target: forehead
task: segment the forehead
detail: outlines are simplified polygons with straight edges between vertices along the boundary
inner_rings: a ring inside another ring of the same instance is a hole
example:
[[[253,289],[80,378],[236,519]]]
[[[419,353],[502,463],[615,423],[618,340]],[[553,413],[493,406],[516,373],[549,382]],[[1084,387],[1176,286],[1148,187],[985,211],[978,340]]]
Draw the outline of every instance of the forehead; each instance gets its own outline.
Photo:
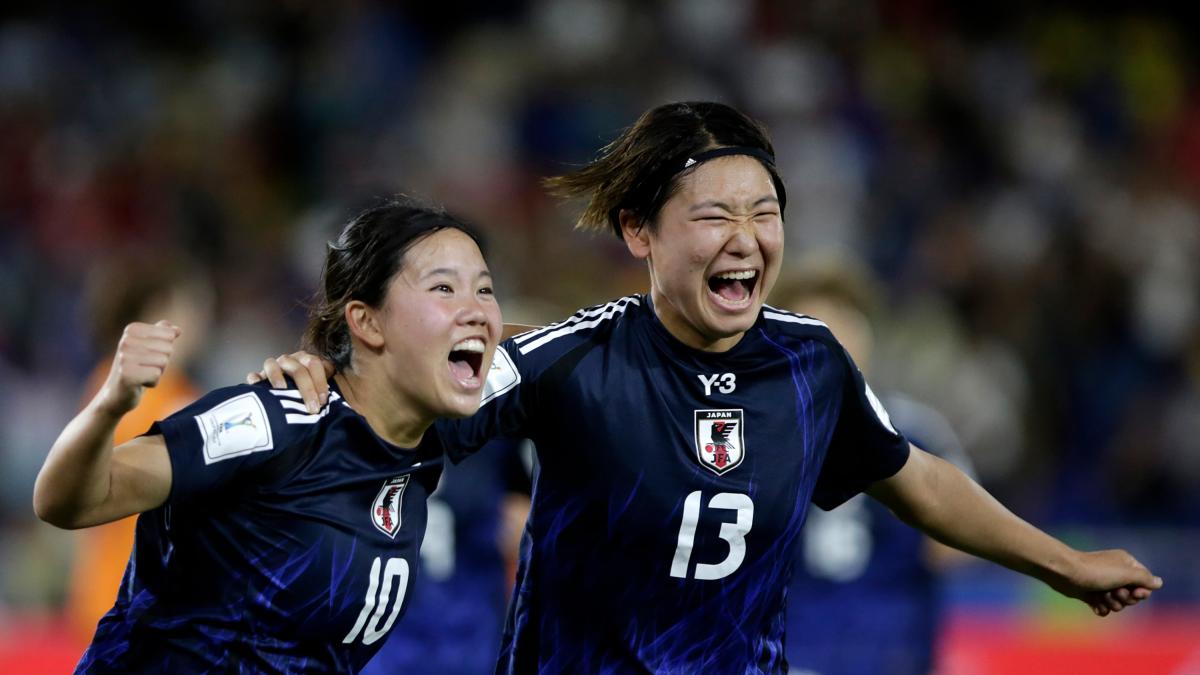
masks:
[[[758,160],[748,156],[732,155],[709,160],[699,165],[693,171],[681,178],[673,199],[681,199],[689,205],[712,200],[721,202],[731,206],[754,203],[764,197],[777,197],[775,186],[770,174]]]
[[[446,269],[487,270],[486,263],[476,242],[459,229],[445,228],[428,235],[415,242],[406,252],[402,263],[405,272],[418,275],[436,269]]]

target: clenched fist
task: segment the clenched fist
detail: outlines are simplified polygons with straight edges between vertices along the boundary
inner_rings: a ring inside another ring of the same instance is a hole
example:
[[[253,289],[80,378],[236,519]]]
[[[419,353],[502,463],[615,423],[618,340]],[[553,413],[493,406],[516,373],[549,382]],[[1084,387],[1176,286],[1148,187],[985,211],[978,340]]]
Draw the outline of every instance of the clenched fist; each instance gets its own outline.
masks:
[[[181,333],[180,328],[164,319],[152,325],[135,322],[126,326],[116,350],[109,376],[99,392],[97,403],[102,410],[111,415],[118,417],[136,407],[146,387],[154,387],[158,383],[170,360],[176,340]]]

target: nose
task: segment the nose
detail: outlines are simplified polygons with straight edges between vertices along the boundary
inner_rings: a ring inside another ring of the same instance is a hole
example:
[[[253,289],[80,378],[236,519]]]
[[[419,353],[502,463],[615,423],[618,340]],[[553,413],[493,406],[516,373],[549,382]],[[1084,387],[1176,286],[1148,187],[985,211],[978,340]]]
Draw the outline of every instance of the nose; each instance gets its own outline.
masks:
[[[755,253],[758,249],[758,241],[756,228],[754,222],[748,218],[737,222],[734,226],[734,231],[726,243],[725,250],[731,254],[740,257],[747,257]]]
[[[474,326],[486,325],[488,321],[487,313],[482,302],[477,295],[471,294],[461,305],[458,312],[457,319],[460,324]]]

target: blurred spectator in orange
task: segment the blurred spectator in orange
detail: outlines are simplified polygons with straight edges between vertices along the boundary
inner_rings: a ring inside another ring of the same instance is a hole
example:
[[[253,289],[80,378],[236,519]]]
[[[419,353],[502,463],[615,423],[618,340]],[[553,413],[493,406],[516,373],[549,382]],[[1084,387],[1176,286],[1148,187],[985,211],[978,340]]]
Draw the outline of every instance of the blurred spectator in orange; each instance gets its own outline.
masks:
[[[184,329],[176,343],[173,361],[177,366],[167,370],[157,386],[147,390],[139,406],[124,416],[115,431],[114,444],[123,443],[145,432],[155,420],[163,419],[197,398],[202,392],[190,381],[187,369],[214,318],[214,290],[206,275],[186,261],[140,255],[120,255],[111,257],[95,269],[89,281],[89,311],[95,345],[106,350],[88,380],[84,401],[89,400],[103,383],[112,361],[111,349],[116,345],[126,324],[136,321],[151,323],[165,318]],[[134,538],[136,515],[119,521],[79,531],[66,608],[69,624],[82,650],[90,641],[100,618],[112,607],[128,562]]]

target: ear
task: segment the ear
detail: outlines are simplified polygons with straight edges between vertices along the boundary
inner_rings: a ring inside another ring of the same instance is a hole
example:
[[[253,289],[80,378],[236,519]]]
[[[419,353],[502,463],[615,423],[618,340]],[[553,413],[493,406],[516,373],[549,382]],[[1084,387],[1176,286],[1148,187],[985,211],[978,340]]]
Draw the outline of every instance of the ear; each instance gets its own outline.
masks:
[[[369,348],[376,349],[381,349],[385,341],[378,311],[360,300],[354,300],[347,303],[344,309],[344,317],[351,334]]]
[[[642,219],[628,209],[621,209],[618,216],[623,238],[631,254],[638,259],[647,259],[651,253],[649,231]]]

